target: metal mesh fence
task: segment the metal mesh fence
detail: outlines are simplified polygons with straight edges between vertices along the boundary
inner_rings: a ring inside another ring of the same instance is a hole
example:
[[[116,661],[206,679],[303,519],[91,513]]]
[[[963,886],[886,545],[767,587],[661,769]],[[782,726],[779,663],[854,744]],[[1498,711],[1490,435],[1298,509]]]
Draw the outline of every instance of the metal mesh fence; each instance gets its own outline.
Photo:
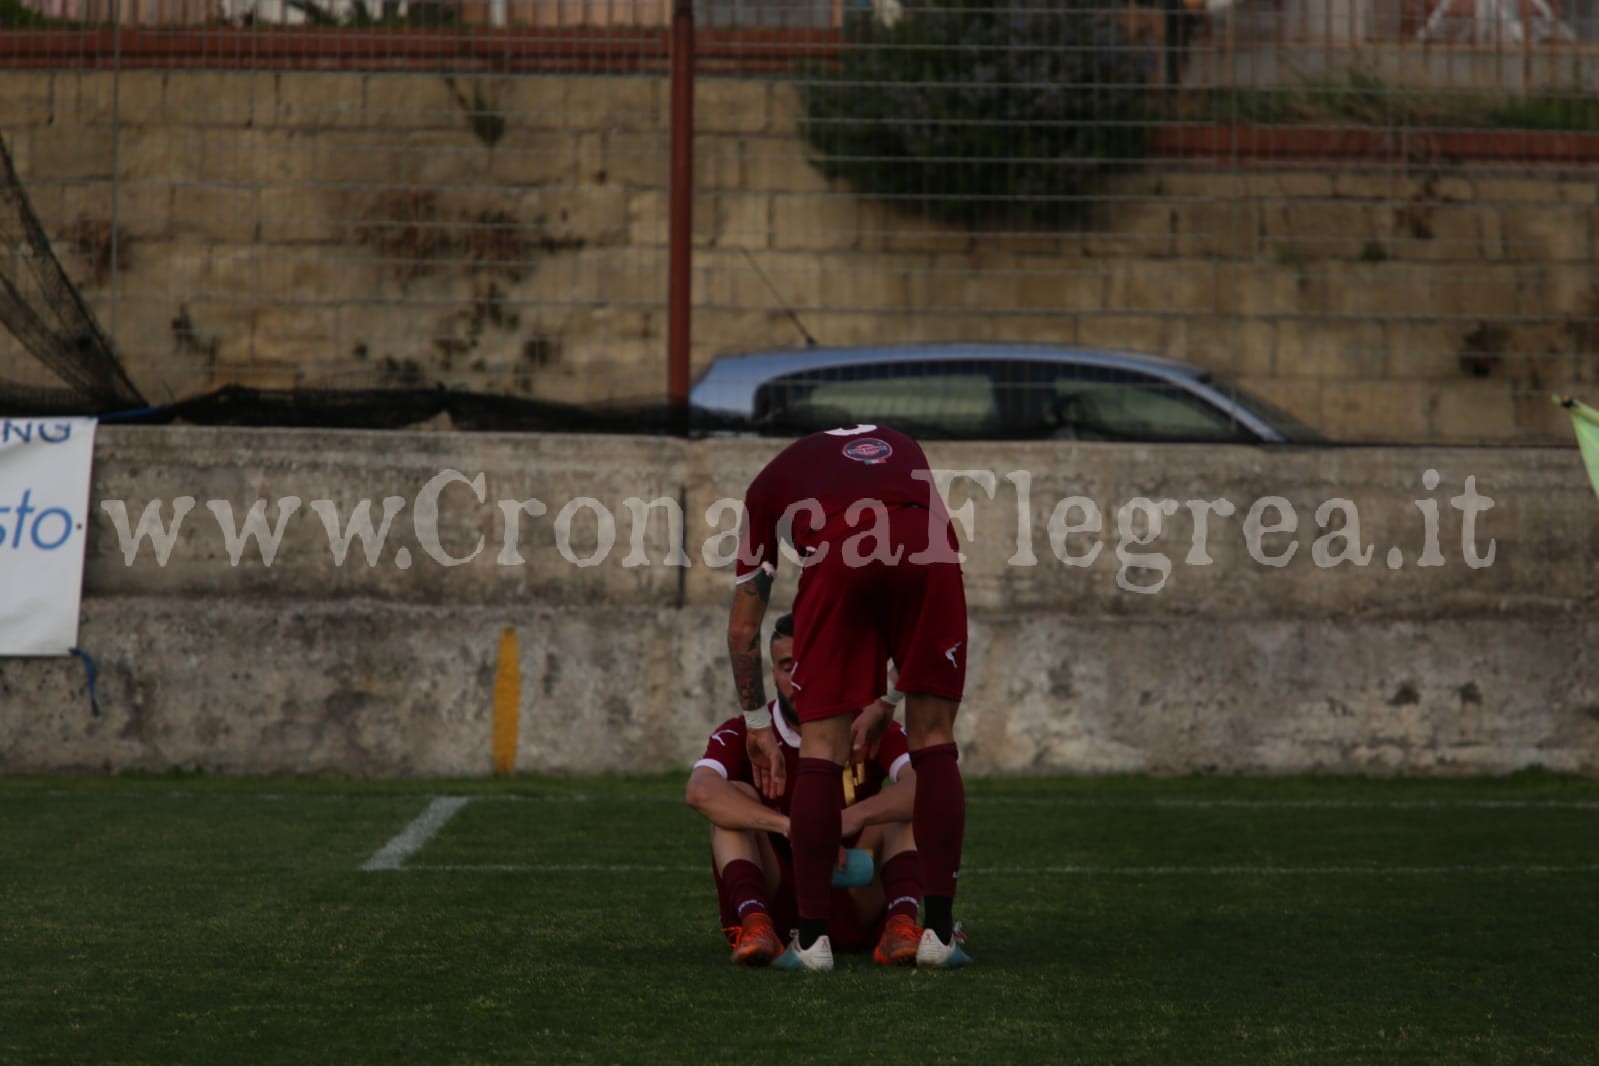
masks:
[[[1547,394],[1590,386],[1599,350],[1599,274],[1595,271],[1598,11],[1591,0],[1332,0],[1146,5],[698,0],[697,5],[691,354],[696,375],[724,353],[799,348],[790,358],[722,363],[695,400],[781,421],[873,414],[976,434],[1045,433],[1100,439],[1232,439],[1257,421],[1294,438],[1301,422],[1330,439],[1482,443],[1563,441],[1566,430]],[[336,388],[448,386],[498,395],[586,403],[665,398],[671,144],[669,4],[488,0],[452,4],[0,1],[0,125],[27,196],[61,260],[145,397],[170,400],[224,385]],[[0,337],[0,380],[36,383],[37,365],[13,338]],[[823,347],[873,346],[853,355],[805,350],[807,334]],[[1111,360],[1112,350],[1184,361]]]

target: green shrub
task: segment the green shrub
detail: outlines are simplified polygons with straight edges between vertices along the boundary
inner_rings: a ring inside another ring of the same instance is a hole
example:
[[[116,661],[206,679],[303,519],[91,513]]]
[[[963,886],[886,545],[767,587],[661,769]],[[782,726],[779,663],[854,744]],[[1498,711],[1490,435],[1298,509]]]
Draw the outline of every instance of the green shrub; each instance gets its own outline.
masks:
[[[828,177],[846,179],[856,190],[950,221],[1055,224],[1079,219],[1089,202],[1089,182],[1108,169],[1132,166],[1142,157],[1147,132],[1146,97],[1154,54],[1130,43],[1118,24],[1072,0],[1047,6],[1004,0],[945,0],[965,7],[939,7],[925,0],[907,0],[902,15],[890,28],[858,13],[847,20],[838,62],[809,68],[801,87],[805,111],[802,129],[814,152],[813,163]]]
[[[80,28],[82,24],[74,20],[49,17],[35,10],[18,0],[0,0],[0,29]]]

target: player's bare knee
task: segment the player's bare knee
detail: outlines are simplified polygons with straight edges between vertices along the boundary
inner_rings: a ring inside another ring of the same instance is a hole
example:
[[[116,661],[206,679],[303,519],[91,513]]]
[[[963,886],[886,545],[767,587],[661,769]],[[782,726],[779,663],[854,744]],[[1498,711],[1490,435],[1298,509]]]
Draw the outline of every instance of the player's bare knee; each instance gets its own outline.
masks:
[[[922,748],[955,742],[954,723],[959,703],[942,697],[913,693],[906,696],[906,727],[910,749],[914,751]]]
[[[800,753],[801,757],[824,759],[843,765],[849,758],[851,741],[850,731],[851,717],[845,713],[831,717],[802,723]]]

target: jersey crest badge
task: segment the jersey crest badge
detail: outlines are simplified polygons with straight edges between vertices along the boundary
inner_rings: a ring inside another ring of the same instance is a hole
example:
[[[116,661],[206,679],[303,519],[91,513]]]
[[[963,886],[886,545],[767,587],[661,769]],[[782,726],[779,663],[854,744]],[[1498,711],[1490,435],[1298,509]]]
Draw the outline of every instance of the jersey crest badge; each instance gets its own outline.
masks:
[[[882,439],[868,437],[852,441],[843,447],[842,454],[850,459],[871,465],[883,464],[893,453],[892,447]]]

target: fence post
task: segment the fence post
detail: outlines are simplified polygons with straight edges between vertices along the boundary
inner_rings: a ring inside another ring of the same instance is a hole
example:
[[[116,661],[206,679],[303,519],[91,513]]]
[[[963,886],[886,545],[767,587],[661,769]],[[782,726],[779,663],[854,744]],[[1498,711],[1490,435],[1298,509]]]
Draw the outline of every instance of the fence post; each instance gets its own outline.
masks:
[[[670,142],[668,327],[668,397],[674,429],[681,434],[688,428],[692,295],[694,80],[694,29],[693,0],[674,0],[671,37],[671,97]]]

